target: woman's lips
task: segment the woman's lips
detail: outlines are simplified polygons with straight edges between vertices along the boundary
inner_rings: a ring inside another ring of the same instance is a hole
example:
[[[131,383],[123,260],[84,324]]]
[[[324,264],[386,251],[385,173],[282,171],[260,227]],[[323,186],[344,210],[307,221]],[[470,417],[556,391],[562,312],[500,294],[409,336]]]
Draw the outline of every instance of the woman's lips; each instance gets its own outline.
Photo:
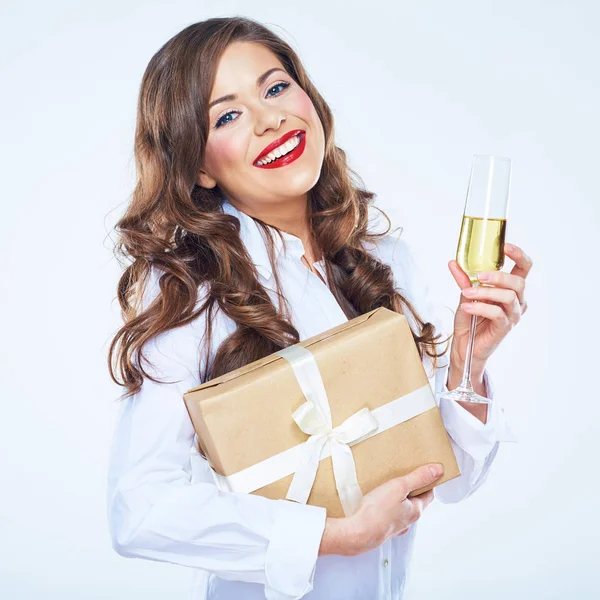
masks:
[[[300,132],[298,135],[299,139],[299,143],[294,149],[283,156],[267,164],[261,165],[254,164],[254,166],[264,169],[271,169],[285,166],[297,160],[304,152],[306,144],[305,140],[306,136],[306,132]]]

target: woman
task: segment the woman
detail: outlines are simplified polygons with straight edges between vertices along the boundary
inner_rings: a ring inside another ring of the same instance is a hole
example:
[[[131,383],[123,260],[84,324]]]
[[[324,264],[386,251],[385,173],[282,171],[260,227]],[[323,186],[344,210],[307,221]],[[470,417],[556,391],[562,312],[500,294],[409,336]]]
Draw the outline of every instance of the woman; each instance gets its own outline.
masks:
[[[119,296],[125,322],[110,345],[109,364],[113,380],[127,388],[113,442],[108,480],[108,515],[113,547],[120,555],[173,563],[196,568],[194,598],[273,598],[401,598],[418,518],[435,496],[444,502],[458,502],[474,492],[485,479],[507,429],[502,410],[494,400],[490,415],[453,402],[439,406],[463,475],[411,499],[407,494],[436,480],[427,465],[372,490],[354,516],[341,519],[326,518],[325,508],[257,496],[217,491],[181,396],[188,389],[380,306],[406,314],[425,367],[434,375],[436,392],[457,387],[462,373],[471,313],[481,316],[472,365],[475,391],[492,398],[485,362],[525,310],[524,279],[532,263],[520,249],[507,247],[507,254],[517,262],[511,274],[490,272],[492,287],[476,290],[474,304],[463,302],[456,313],[450,353],[436,351],[441,342],[427,288],[404,240],[368,229],[373,196],[353,179],[342,150],[334,145],[332,113],[309,79],[293,49],[262,25],[245,18],[217,18],[191,25],[169,40],[149,62],[140,90],[135,147],[139,179],[131,204],[118,224],[121,252],[134,259],[119,282]],[[449,268],[466,296],[470,281],[454,260]]]

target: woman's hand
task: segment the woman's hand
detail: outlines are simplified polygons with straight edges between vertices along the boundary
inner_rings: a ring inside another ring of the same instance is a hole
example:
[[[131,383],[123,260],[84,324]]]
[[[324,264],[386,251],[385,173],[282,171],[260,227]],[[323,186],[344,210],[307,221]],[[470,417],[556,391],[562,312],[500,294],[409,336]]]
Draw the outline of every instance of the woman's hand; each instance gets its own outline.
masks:
[[[430,466],[437,466],[433,463],[422,466],[401,477],[395,477],[365,494],[360,506],[352,516],[341,518],[327,518],[326,526],[320,549],[318,554],[337,554],[353,556],[367,552],[381,545],[390,537],[404,534],[422,514],[424,510],[434,499],[433,489],[410,498],[407,497],[410,492],[435,482],[443,473],[443,468],[440,464],[438,474],[431,473]]]
[[[516,263],[510,273],[499,271],[482,272],[478,274],[480,282],[495,287],[477,286],[472,287],[468,276],[455,260],[449,261],[449,267],[462,293],[454,321],[454,332],[450,354],[451,368],[461,373],[465,363],[472,314],[478,316],[472,359],[471,377],[481,377],[488,359],[500,343],[518,322],[527,309],[527,303],[525,297],[525,280],[533,265],[531,258],[518,247],[510,244],[504,244],[505,254]]]

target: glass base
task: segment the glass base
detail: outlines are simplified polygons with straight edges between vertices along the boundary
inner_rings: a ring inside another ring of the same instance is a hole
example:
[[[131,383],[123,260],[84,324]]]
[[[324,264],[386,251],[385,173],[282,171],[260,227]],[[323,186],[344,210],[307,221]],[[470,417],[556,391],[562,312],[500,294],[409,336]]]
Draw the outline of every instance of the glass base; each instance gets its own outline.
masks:
[[[474,391],[459,387],[453,390],[440,394],[440,399],[445,398],[443,399],[451,400],[469,402],[479,404],[491,404],[491,400],[476,393]]]

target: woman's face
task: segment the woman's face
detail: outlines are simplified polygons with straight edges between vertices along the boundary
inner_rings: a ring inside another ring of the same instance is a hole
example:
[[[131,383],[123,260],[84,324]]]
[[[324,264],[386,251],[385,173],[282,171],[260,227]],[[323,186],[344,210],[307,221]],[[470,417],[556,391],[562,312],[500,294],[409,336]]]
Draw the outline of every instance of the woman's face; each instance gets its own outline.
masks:
[[[264,203],[302,197],[318,182],[323,160],[325,143],[323,127],[314,106],[306,93],[287,73],[278,58],[268,49],[260,44],[245,42],[235,42],[228,46],[219,63],[210,99],[209,130],[204,163],[199,179],[201,185],[210,189],[217,184],[228,198],[241,199],[242,203]],[[271,148],[270,158],[265,159],[265,150],[275,142],[278,149]],[[278,153],[282,156],[269,163]],[[283,149],[279,140],[283,137]]]

